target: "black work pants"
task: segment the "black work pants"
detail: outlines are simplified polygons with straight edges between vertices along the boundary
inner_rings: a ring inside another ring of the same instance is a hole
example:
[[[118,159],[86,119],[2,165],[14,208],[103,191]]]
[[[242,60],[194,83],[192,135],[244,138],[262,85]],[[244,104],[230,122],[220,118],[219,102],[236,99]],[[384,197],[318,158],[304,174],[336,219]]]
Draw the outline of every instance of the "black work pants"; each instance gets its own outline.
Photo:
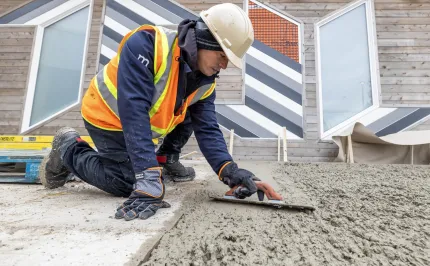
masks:
[[[133,190],[133,185],[136,180],[131,161],[127,151],[124,137],[122,131],[107,131],[93,126],[84,120],[85,126],[98,151],[95,151],[87,142],[78,142],[69,147],[63,158],[64,165],[75,175],[87,183],[115,196],[128,197]],[[156,154],[166,155],[179,153],[188,140],[192,133],[192,128],[191,119],[187,113],[186,119],[164,138],[163,142]]]

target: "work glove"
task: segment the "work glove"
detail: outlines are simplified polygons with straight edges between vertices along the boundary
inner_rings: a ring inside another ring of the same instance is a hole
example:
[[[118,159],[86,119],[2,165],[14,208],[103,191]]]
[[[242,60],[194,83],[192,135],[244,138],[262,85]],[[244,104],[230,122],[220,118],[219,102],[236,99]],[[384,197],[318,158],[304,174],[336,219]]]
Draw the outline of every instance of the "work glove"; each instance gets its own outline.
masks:
[[[241,185],[243,185],[234,191],[234,195],[236,198],[243,199],[252,195],[257,191],[257,187],[254,181],[262,181],[258,178],[255,175],[249,171],[244,169],[238,168],[237,164],[233,162],[228,162],[221,168],[219,174],[219,178],[223,183],[227,185],[231,188]]]
[[[147,219],[154,215],[159,208],[169,208],[170,204],[162,200],[164,199],[165,189],[161,174],[163,169],[160,167],[153,167],[155,168],[150,168],[140,173],[136,174],[136,182],[134,185],[134,190],[129,197],[117,210],[115,214],[115,218],[119,219],[123,218],[127,221],[137,218],[143,219]]]

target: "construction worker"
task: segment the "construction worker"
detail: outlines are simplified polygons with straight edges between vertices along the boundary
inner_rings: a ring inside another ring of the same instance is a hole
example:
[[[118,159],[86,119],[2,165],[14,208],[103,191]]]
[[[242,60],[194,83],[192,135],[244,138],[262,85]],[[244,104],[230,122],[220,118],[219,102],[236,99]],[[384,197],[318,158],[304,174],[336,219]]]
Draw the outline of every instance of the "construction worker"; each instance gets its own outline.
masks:
[[[251,172],[239,168],[227,151],[227,146],[217,123],[214,101],[216,96],[215,81],[221,69],[226,69],[229,60],[237,67],[242,68],[242,58],[253,42],[254,36],[252,24],[246,13],[235,4],[223,3],[201,12],[198,21],[186,19],[175,27],[144,25],[128,33],[119,44],[118,53],[92,80],[83,98],[81,110],[86,128],[98,151],[82,140],[77,130],[67,127],[58,130],[52,143],[52,149],[40,166],[40,179],[46,188],[55,188],[64,185],[70,172],[89,184],[114,195],[128,198],[117,210],[115,217],[130,220],[137,218],[146,219],[155,214],[159,208],[171,207],[164,199],[165,190],[162,166],[165,173],[174,175],[178,181],[191,180],[194,174],[192,169],[186,169],[179,162],[179,153],[193,131],[204,156],[221,181],[230,187],[242,184],[243,188],[236,191],[236,197],[243,198],[253,195],[257,189],[254,181],[258,179]],[[153,140],[164,136],[164,141],[156,154]]]

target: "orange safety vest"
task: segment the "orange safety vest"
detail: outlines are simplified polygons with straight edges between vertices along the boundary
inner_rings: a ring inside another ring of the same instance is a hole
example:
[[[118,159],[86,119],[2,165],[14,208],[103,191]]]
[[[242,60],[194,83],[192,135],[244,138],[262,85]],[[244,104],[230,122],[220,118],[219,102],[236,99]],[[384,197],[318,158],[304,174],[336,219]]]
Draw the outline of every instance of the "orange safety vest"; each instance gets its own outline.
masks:
[[[177,31],[160,26],[144,25],[128,33],[122,40],[119,46],[117,55],[111,59],[109,63],[92,79],[89,87],[82,100],[81,114],[86,121],[96,127],[107,130],[121,131],[122,127],[119,116],[117,102],[117,73],[119,60],[122,48],[124,44],[128,39],[132,35],[139,31],[148,30],[155,32],[154,63],[154,80],[155,90],[149,114],[152,134],[153,139],[163,137],[169,133],[179,124],[184,120],[186,114],[187,108],[198,101],[209,97],[213,92],[216,86],[216,82],[202,86],[186,98],[182,107],[180,113],[174,114],[174,110],[178,88],[179,68],[179,62],[174,59],[180,55],[180,49],[177,43]]]

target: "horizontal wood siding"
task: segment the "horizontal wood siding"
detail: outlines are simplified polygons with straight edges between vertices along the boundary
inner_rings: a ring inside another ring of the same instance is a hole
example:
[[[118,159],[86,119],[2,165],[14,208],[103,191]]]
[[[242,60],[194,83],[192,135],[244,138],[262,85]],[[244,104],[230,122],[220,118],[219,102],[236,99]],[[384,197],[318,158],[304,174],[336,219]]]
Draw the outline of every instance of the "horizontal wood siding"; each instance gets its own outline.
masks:
[[[277,140],[259,139],[240,139],[236,136],[233,141],[234,146],[233,151],[233,159],[237,161],[244,160],[262,160],[276,161],[278,157],[278,147]],[[338,149],[332,143],[320,143],[287,141],[287,153],[288,161],[297,162],[307,162],[328,161],[332,161],[335,156],[337,156]],[[198,152],[189,158],[198,158],[203,156],[197,144],[196,138],[192,137],[184,148],[183,153],[184,154],[196,151]],[[228,149],[230,140],[228,134],[225,134],[225,139]],[[283,150],[281,145],[280,153],[282,162],[283,159]]]
[[[217,79],[216,96],[216,103],[222,104],[223,103],[231,103],[242,104],[242,88],[243,84],[242,71],[234,66],[230,62],[226,70],[221,70],[219,79]],[[209,8],[214,5],[227,2],[236,4],[242,8],[243,6],[243,0],[235,0],[229,1],[223,0],[219,1],[211,0],[179,0],[175,1],[193,12],[198,13]]]
[[[430,105],[430,2],[422,2],[412,0],[399,3],[377,3],[376,8],[379,55],[381,76],[382,103],[386,105],[405,106],[417,106]]]
[[[430,8],[428,0],[375,0],[377,29],[383,104],[407,105],[430,104],[429,94],[430,50]],[[330,12],[340,8],[352,1],[348,0],[271,0],[270,4],[296,17],[304,22],[305,73],[304,126],[304,141],[288,141],[288,159],[292,161],[331,161],[337,154],[337,147],[332,143],[318,142],[318,121],[316,103],[315,49],[314,44],[314,23]],[[10,77],[4,78],[0,79],[1,110],[0,119],[3,131],[7,128],[9,133],[17,133],[19,128],[18,122],[21,116],[26,78]],[[16,41],[4,40],[0,46],[3,50],[0,54],[0,73],[21,74],[28,72],[29,55],[32,41],[22,38],[24,40]],[[258,160],[277,160],[277,140],[253,139],[241,139],[235,138],[233,156],[235,160],[253,159]],[[101,23],[103,0],[97,0],[94,8],[93,21],[91,32],[91,45],[88,49],[85,90],[96,70]],[[218,98],[222,95],[233,94],[229,96],[221,96],[222,99],[242,99],[242,79],[240,70],[230,66],[228,70],[222,72],[218,88]],[[30,134],[52,134],[61,126],[75,126],[82,134],[86,134],[78,108],[52,121]],[[228,1],[202,0],[178,0],[179,3],[196,12],[206,9],[215,4]],[[197,156],[203,156],[193,135],[182,152],[198,151]],[[414,129],[430,129],[430,121],[427,120]],[[228,146],[229,143],[229,132],[223,131]],[[243,1],[233,0],[232,2],[242,7]],[[15,59],[11,61],[10,53],[15,53]],[[14,70],[19,73],[7,73]],[[24,46],[30,46],[28,51]]]
[[[0,134],[16,134],[19,132],[22,113],[23,108],[29,68],[33,42],[35,34],[35,26],[25,26],[19,27],[13,26],[0,26]]]

